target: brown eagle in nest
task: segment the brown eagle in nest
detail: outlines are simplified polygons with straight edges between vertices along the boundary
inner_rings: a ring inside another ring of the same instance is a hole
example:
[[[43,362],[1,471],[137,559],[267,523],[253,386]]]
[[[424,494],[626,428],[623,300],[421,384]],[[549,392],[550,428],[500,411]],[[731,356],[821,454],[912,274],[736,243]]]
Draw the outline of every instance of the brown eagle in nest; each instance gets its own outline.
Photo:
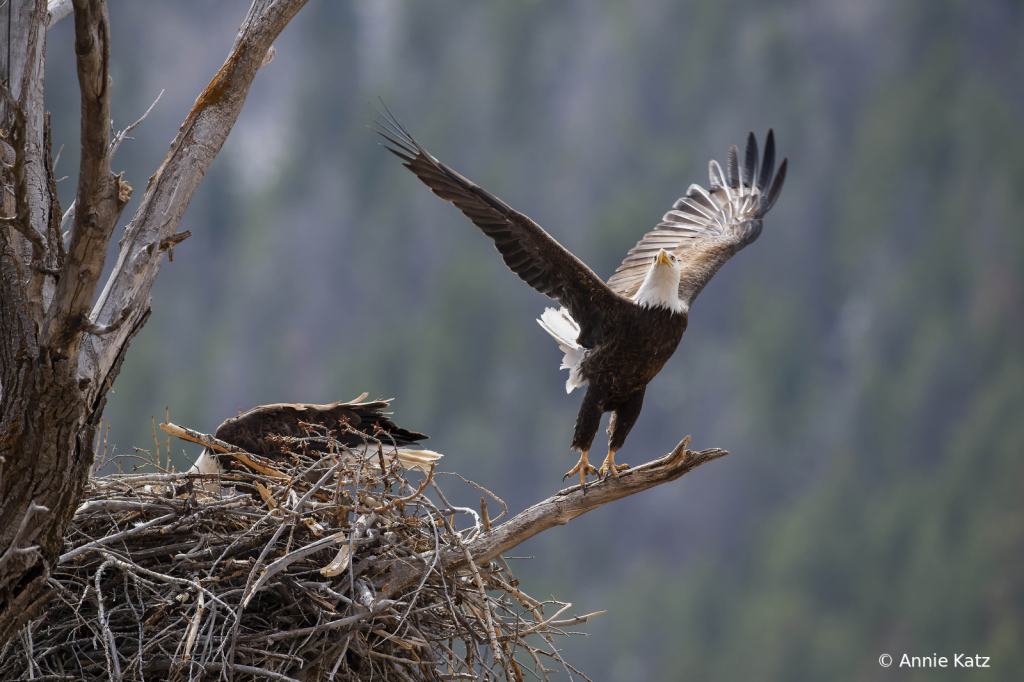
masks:
[[[716,161],[710,161],[710,190],[692,184],[657,226],[634,247],[607,283],[530,219],[437,160],[388,112],[377,131],[391,144],[385,146],[438,196],[452,203],[493,240],[506,265],[530,286],[562,304],[560,311],[548,307],[538,321],[565,353],[561,367],[570,370],[566,391],[588,385],[575,425],[571,448],[581,453],[578,463],[565,477],[578,473],[583,486],[589,473],[617,476],[627,465],[615,465],[614,457],[639,416],[646,387],[673,354],[687,326],[689,307],[711,278],[730,257],[761,235],[762,219],[777,200],[785,179],[787,162],[784,158],[773,178],[775,156],[773,131],[769,130],[761,163],[755,136],[750,132],[742,164],[736,146],[730,148],[725,173]],[[608,453],[598,473],[588,462],[588,455],[604,412],[611,412]]]
[[[305,430],[301,423],[320,425],[327,428],[334,439],[349,449],[363,454],[380,450],[387,459],[398,460],[405,468],[415,468],[426,471],[431,463],[443,456],[433,451],[419,448],[414,444],[429,437],[400,427],[390,420],[391,413],[381,411],[391,405],[385,400],[362,402],[368,394],[364,393],[353,401],[322,405],[308,404],[272,404],[259,406],[224,421],[216,430],[215,437],[247,452],[274,460],[285,458],[287,450],[301,449],[301,445],[283,442],[279,437],[312,438],[311,446],[318,447],[316,433]],[[215,454],[207,447],[191,469],[191,473],[215,474],[224,473],[231,455]],[[326,450],[326,441],[319,444],[320,449]]]

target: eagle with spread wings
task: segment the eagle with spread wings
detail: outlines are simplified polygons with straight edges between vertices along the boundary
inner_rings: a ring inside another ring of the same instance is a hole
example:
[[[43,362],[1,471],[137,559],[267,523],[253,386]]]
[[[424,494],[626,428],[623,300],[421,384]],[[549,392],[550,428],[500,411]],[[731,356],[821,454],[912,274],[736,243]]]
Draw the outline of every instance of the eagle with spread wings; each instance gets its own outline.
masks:
[[[657,226],[641,239],[606,283],[536,223],[436,159],[389,113],[377,124],[389,150],[440,198],[451,202],[493,241],[505,264],[526,283],[560,304],[561,309],[547,308],[538,321],[565,353],[561,368],[570,370],[566,390],[587,386],[570,446],[581,454],[578,463],[565,476],[578,474],[583,487],[589,474],[617,476],[627,465],[613,461],[641,412],[646,387],[673,354],[687,328],[689,307],[720,267],[738,251],[755,241],[762,231],[762,220],[779,197],[786,175],[786,158],[775,173],[774,133],[769,129],[762,159],[754,133],[749,134],[742,163],[736,145],[730,149],[725,170],[714,159],[709,163],[710,188],[692,184]],[[599,471],[589,463],[588,456],[604,412],[610,412],[608,453]]]

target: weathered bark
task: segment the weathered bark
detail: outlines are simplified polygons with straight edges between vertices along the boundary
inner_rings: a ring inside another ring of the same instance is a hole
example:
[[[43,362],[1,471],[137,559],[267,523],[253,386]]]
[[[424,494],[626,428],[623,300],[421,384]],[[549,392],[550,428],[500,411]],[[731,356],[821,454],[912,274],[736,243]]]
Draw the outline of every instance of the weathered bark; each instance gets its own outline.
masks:
[[[19,623],[32,616],[51,595],[44,587],[63,542],[62,529],[70,517],[60,519],[61,497],[66,489],[74,490],[67,480],[79,424],[74,420],[75,398],[68,390],[67,373],[40,357],[37,326],[45,303],[43,294],[46,276],[42,270],[49,246],[47,236],[51,200],[44,156],[43,74],[46,8],[44,0],[10,1],[2,11],[10,41],[8,70],[0,75],[6,82],[0,119],[15,157],[12,167],[4,169],[5,215],[14,219],[0,226],[0,333],[3,337],[0,346],[0,450],[0,542],[5,560],[0,568],[0,638],[5,641],[13,631],[4,626],[17,614]],[[33,502],[51,512],[36,513],[33,525],[20,537],[21,547],[12,545],[25,515]]]
[[[0,129],[7,131],[0,147],[3,212],[0,216],[0,644],[15,632],[53,595],[45,585],[63,547],[63,535],[79,501],[94,456],[93,437],[105,403],[106,392],[119,372],[129,343],[148,318],[150,291],[167,249],[181,239],[174,233],[194,192],[237,119],[250,86],[278,34],[307,0],[254,0],[225,63],[195,103],[159,169],[151,179],[138,210],[127,229],[115,267],[97,303],[93,305],[109,241],[132,188],[110,169],[110,35],[105,0],[74,0],[75,41],[82,109],[81,158],[70,247],[65,254],[49,149],[48,120],[43,108],[43,75],[46,29],[66,15],[65,2],[51,2],[52,15],[45,0],[10,0],[0,7],[0,35],[10,36],[9,49],[0,51],[0,78],[8,83],[0,98]]]
[[[107,244],[130,194],[130,188],[111,173],[108,152],[109,144],[110,101],[112,84],[109,74],[110,49],[107,11],[104,0],[76,0],[74,4],[75,46],[81,101],[81,157],[69,256],[58,282],[55,295],[42,320],[39,342],[54,358],[76,358],[83,331],[88,328],[88,313],[97,289],[106,254],[104,249],[97,249],[95,244]]]

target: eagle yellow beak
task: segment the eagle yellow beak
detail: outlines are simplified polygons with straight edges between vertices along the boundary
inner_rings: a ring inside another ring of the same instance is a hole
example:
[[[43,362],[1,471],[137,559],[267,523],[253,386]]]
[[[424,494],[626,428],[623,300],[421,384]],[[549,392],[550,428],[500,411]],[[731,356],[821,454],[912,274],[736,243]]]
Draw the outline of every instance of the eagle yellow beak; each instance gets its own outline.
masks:
[[[657,255],[655,260],[655,264],[663,264],[671,266],[672,264],[669,253],[665,249],[661,249]]]

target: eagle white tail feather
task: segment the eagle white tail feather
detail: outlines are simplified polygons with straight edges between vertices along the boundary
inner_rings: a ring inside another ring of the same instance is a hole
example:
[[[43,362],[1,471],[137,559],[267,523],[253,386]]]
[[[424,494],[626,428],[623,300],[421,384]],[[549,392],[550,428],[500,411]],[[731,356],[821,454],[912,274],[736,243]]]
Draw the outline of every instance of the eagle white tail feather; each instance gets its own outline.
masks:
[[[564,307],[557,310],[553,308],[547,308],[538,320],[538,324],[554,338],[565,355],[559,369],[570,369],[570,374],[566,384],[566,390],[569,394],[575,388],[585,386],[587,381],[581,377],[581,365],[588,353],[587,349],[579,345],[576,341],[580,333],[579,326]]]
[[[428,474],[431,465],[444,456],[434,451],[425,449],[416,449],[400,447],[396,448],[385,445],[383,451],[388,460],[395,456],[405,469],[415,469]]]
[[[220,475],[225,473],[217,458],[209,448],[204,448],[199,457],[187,473],[194,474]],[[221,486],[215,481],[208,481],[200,485],[206,490],[211,492],[220,490]]]
[[[187,473],[200,474],[221,474],[225,473],[221,467],[217,459],[208,448],[204,448],[199,457],[191,468]]]

